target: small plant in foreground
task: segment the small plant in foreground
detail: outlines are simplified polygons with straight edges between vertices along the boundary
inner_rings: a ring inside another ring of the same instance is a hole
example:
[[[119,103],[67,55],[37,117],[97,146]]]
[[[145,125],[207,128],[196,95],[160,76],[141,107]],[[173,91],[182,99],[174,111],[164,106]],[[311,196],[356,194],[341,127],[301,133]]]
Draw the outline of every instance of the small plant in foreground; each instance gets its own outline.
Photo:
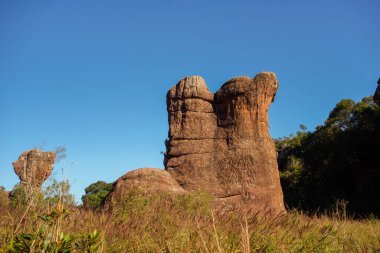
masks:
[[[73,195],[69,194],[70,184],[66,181],[59,182],[53,179],[53,183],[46,188],[45,192],[45,199],[42,201],[42,192],[38,190],[37,195],[27,189],[28,185],[20,185],[15,188],[13,200],[14,206],[10,206],[9,210],[5,210],[9,223],[13,229],[5,234],[6,252],[12,253],[35,252],[53,253],[84,252],[97,252],[100,244],[100,239],[98,230],[94,229],[91,233],[85,232],[77,233],[73,230],[69,231],[65,228],[70,219],[71,211],[74,206]],[[0,252],[5,249],[0,247]],[[41,199],[37,203],[37,197]],[[1,229],[0,231],[0,239],[1,237]]]

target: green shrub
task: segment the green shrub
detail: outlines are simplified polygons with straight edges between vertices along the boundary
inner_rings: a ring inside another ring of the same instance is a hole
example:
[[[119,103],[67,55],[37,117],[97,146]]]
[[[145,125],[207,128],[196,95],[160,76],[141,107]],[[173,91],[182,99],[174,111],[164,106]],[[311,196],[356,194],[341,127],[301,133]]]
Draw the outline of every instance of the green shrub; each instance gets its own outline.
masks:
[[[69,193],[70,186],[68,181],[61,181],[53,180],[51,184],[45,188],[45,199],[39,203],[39,209],[33,209],[29,208],[31,203],[36,199],[34,194],[30,195],[30,189],[25,185],[17,185],[13,193],[12,203],[15,203],[16,212],[14,212],[15,218],[8,212],[9,221],[13,224],[11,233],[6,234],[7,239],[6,252],[14,253],[29,252],[63,253],[66,252],[97,252],[100,244],[100,233],[96,229],[91,232],[85,232],[79,233],[75,230],[67,231],[64,225],[68,223],[70,219],[71,210],[74,206],[74,199],[73,195]],[[19,205],[25,201],[30,203],[26,206]],[[42,192],[39,192],[39,197],[42,197]]]
[[[70,193],[70,184],[68,180],[59,181],[55,179],[53,179],[51,183],[45,188],[44,192],[45,202],[49,204],[50,206],[54,206],[58,204],[61,201],[63,205],[67,207],[71,207],[75,206],[75,200],[74,195]]]
[[[40,188],[31,186],[20,182],[20,183],[16,184],[12,190],[9,195],[9,206],[14,209],[20,208],[22,209],[28,206],[33,209],[35,207],[40,207],[43,201],[43,194]]]
[[[37,230],[33,230],[27,233],[24,232],[16,234],[13,239],[10,240],[7,245],[7,252],[12,253],[35,252],[58,253],[81,252],[86,252],[90,253],[97,252],[100,244],[99,235],[101,234],[96,230],[89,233],[84,233],[80,235],[75,235],[62,232],[62,222],[68,217],[69,213],[66,209],[57,208],[57,209],[50,213],[39,216],[39,220],[35,222]]]
[[[85,208],[98,209],[101,207],[106,197],[113,187],[113,183],[107,183],[103,181],[99,181],[97,182],[92,184],[85,188],[85,195],[83,195],[81,199],[82,199],[83,205]]]

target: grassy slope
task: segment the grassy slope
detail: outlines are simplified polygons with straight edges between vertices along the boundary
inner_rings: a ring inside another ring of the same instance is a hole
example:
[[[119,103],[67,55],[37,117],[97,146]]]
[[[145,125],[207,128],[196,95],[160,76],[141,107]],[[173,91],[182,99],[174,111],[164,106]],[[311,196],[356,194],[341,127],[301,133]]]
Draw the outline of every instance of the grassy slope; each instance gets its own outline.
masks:
[[[374,219],[354,220],[338,217],[317,216],[311,217],[292,211],[287,216],[265,217],[252,213],[239,214],[237,213],[221,214],[211,211],[212,198],[208,195],[203,193],[192,193],[179,197],[174,197],[160,195],[143,197],[132,194],[126,197],[112,213],[105,213],[73,208],[69,212],[60,204],[48,208],[46,203],[32,203],[26,213],[27,205],[20,206],[15,209],[0,207],[0,252],[16,252],[14,244],[16,236],[25,233],[34,235],[34,239],[27,241],[33,250],[43,241],[55,241],[59,244],[64,235],[70,236],[71,252],[231,252],[380,252],[380,220]],[[91,234],[95,229],[100,232],[98,237],[93,238],[95,247],[86,249],[74,246],[90,244]],[[37,216],[44,216],[45,220]]]

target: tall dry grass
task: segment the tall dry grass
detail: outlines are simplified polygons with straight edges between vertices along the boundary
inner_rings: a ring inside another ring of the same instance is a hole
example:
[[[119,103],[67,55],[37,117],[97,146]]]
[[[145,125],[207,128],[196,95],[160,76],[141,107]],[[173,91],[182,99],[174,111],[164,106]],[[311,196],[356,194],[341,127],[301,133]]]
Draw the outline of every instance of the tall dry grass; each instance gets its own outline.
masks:
[[[236,212],[222,213],[212,209],[212,197],[204,193],[191,193],[176,197],[165,195],[143,196],[135,191],[126,195],[111,212],[97,212],[76,207],[66,211],[65,215],[60,216],[59,227],[48,227],[48,233],[69,236],[73,246],[68,252],[211,252],[358,252],[380,252],[380,220],[373,218],[354,220],[340,215],[332,216],[309,216],[292,210],[285,216],[263,216],[253,212],[241,213]],[[9,252],[10,243],[19,233],[34,234],[46,223],[40,218],[56,209],[48,210],[45,204],[30,207],[25,215],[26,208],[0,208],[0,252]],[[76,243],[81,242],[84,246],[91,238],[95,240],[96,247],[92,249],[74,247]],[[100,231],[99,236],[91,237],[93,231]]]

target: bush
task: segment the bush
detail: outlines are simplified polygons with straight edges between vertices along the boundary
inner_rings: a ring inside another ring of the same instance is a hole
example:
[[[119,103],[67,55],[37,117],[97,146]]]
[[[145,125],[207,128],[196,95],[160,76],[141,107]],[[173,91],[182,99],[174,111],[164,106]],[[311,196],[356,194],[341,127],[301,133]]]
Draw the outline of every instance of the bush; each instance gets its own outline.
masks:
[[[14,209],[20,208],[21,209],[25,208],[26,206],[30,206],[30,208],[40,207],[42,202],[43,202],[43,194],[40,188],[31,186],[20,182],[20,183],[16,184],[12,190],[9,195],[9,206]]]
[[[97,182],[92,184],[85,188],[85,195],[83,195],[81,199],[82,199],[83,205],[86,208],[95,209],[99,209],[102,205],[106,197],[113,187],[113,183],[107,183],[103,181],[99,181]]]
[[[56,205],[60,202],[67,207],[71,207],[75,206],[75,199],[73,194],[70,194],[70,185],[68,180],[58,181],[55,179],[53,179],[50,185],[47,186],[44,192],[45,198],[45,202],[49,204],[50,206],[54,206]]]
[[[59,208],[62,206],[57,204],[57,208],[53,212],[39,216],[39,219],[34,222],[36,228],[28,232],[17,233],[7,244],[7,252],[11,253],[32,252],[62,253],[67,252],[86,252],[88,253],[97,252],[100,244],[99,236],[100,234],[96,229],[92,232],[75,236],[72,234],[62,232],[62,224],[69,215],[67,209]]]

